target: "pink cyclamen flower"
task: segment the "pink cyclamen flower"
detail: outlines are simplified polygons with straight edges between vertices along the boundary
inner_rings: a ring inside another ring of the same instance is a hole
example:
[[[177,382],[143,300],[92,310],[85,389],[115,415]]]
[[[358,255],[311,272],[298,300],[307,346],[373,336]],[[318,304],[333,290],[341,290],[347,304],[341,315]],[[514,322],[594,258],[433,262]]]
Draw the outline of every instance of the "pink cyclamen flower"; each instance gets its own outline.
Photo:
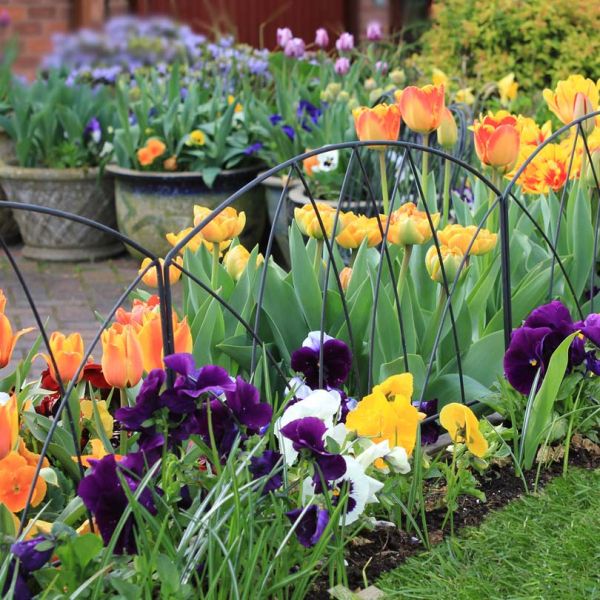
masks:
[[[387,73],[389,66],[387,62],[383,61],[377,61],[375,65],[376,70],[381,73],[385,75]]]
[[[288,41],[285,45],[284,50],[285,55],[289,57],[301,58],[305,52],[305,42],[301,38],[295,37]]]
[[[378,41],[383,38],[383,34],[382,27],[380,23],[376,21],[371,21],[367,26],[366,34],[369,41]]]
[[[287,44],[293,37],[291,29],[286,27],[287,28],[277,28],[277,43],[280,47],[284,48]]]
[[[343,32],[340,36],[336,42],[336,46],[337,50],[341,52],[346,51],[351,51],[354,47],[354,36],[347,32]]]
[[[334,69],[337,74],[344,75],[349,71],[351,65],[350,60],[346,57],[340,57],[335,61]]]
[[[320,48],[324,48],[328,46],[329,42],[329,37],[327,32],[325,28],[317,28],[315,36],[315,45]]]

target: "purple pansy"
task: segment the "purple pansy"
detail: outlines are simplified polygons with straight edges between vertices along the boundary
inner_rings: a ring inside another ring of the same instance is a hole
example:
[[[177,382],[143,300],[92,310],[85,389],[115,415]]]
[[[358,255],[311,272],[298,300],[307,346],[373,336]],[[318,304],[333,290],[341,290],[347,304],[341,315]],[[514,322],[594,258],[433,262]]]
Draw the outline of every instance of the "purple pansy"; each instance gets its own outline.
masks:
[[[182,353],[168,356],[164,358],[165,365],[179,374],[172,389],[167,389],[162,395],[163,404],[172,412],[176,414],[184,414],[192,412],[196,408],[197,400],[201,395],[209,392],[219,396],[223,392],[235,390],[236,385],[229,376],[226,370],[219,366],[209,365],[196,369],[193,355]]]
[[[283,117],[281,115],[277,114],[273,114],[269,116],[269,120],[272,125],[275,125],[279,123],[283,120]]]
[[[78,487],[78,493],[87,508],[93,514],[104,543],[108,544],[123,513],[127,508],[129,501],[123,489],[118,472],[122,475],[132,493],[139,487],[139,479],[143,474],[145,461],[143,453],[132,453],[123,459],[121,463],[117,463],[114,455],[110,454],[99,460],[90,462],[92,466],[92,472],[81,480]],[[136,552],[135,529],[135,521],[132,514],[127,520],[118,538],[115,548],[115,553],[126,553],[131,554]],[[137,502],[152,514],[157,514],[151,490],[146,487],[142,492]]]
[[[144,381],[137,396],[135,406],[119,408],[114,415],[120,423],[127,429],[133,431],[141,431],[143,428],[143,423],[151,419],[154,413],[162,407],[160,395],[160,391],[165,381],[165,371],[158,369],[154,369],[148,375]]]
[[[313,546],[319,541],[329,522],[329,515],[326,509],[321,509],[316,505],[310,505],[305,509],[300,508],[292,510],[285,514],[293,524],[300,519],[295,530],[298,540],[302,545],[308,548]]]
[[[47,543],[49,541],[43,536],[39,536],[29,540],[21,541],[16,543],[11,546],[11,553],[18,558],[20,562],[20,567],[27,572],[33,572],[43,567],[51,558],[54,548],[53,544]],[[38,549],[42,543],[42,550]]]
[[[274,491],[282,486],[283,482],[283,477],[281,473],[281,469],[277,469],[281,462],[282,456],[279,452],[271,450],[265,450],[261,456],[250,458],[250,463],[249,470],[255,479],[262,477],[269,477],[263,487],[263,493]]]
[[[317,106],[306,100],[300,100],[297,108],[296,115],[303,129],[309,132],[312,130],[310,123],[317,124],[318,120],[322,113],[322,112]]]
[[[421,443],[422,445],[435,443],[439,437],[440,433],[440,429],[438,425],[435,421],[432,421],[421,425]],[[429,401],[414,401],[412,403],[418,410],[426,415],[426,418],[438,414],[438,399],[436,398]]]
[[[231,391],[226,392],[227,407],[232,410],[239,423],[245,426],[250,434],[257,434],[264,428],[268,426],[271,421],[273,410],[271,405],[265,402],[260,402],[260,394],[258,389],[251,384],[246,382],[239,376],[236,380],[235,389]]]
[[[294,370],[303,373],[308,386],[314,389],[319,388],[319,369],[323,368],[323,386],[333,388],[339,388],[346,380],[349,374],[352,362],[352,354],[348,346],[342,341],[324,334],[322,351],[323,357],[321,366],[320,359],[320,353],[321,347],[320,342],[321,332],[311,332],[304,342],[302,347],[294,351],[291,358],[291,365]]]
[[[88,122],[84,129],[83,135],[85,140],[90,140],[97,144],[101,141],[102,135],[102,131],[101,126],[99,121],[96,117],[92,117]]]
[[[260,151],[263,147],[263,143],[259,141],[246,147],[243,151],[245,155],[250,156]]]
[[[323,421],[316,417],[306,417],[292,421],[281,428],[281,434],[292,442],[295,451],[307,450],[312,456],[316,464],[314,481],[319,484],[322,477],[326,482],[341,478],[346,470],[346,464],[344,459],[341,455],[329,453],[325,447],[325,436],[327,428]]]

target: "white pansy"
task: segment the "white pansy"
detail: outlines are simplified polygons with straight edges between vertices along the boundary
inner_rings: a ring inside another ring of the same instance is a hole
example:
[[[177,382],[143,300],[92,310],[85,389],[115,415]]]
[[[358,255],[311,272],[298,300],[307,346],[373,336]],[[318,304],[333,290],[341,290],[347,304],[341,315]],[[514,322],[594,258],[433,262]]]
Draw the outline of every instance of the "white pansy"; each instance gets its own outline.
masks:
[[[339,423],[328,429],[325,435],[325,438],[329,437],[335,441],[340,448],[343,448],[343,446],[348,434],[348,431],[344,423]]]
[[[348,482],[348,510],[344,517],[342,517],[341,524],[346,525],[354,523],[364,511],[368,503],[378,502],[376,494],[383,488],[384,484],[373,478],[368,476],[359,462],[355,459],[351,457],[344,457],[346,462],[346,474],[335,483],[340,485],[344,482]]]
[[[307,417],[315,417],[321,419],[324,423],[327,429],[333,428],[333,419],[340,407],[341,401],[341,397],[337,391],[315,390],[310,393],[307,397],[299,401],[287,408],[281,417],[275,423],[275,432],[279,442],[280,450],[284,457],[286,464],[289,466],[293,465],[297,459],[298,453],[293,447],[293,442],[285,437],[280,433],[282,428],[293,421]]]
[[[390,454],[389,441],[385,440],[379,443],[374,443],[369,440],[369,444],[361,453],[356,456],[356,459],[364,469],[368,468],[375,460],[386,457]]]
[[[285,396],[293,395],[296,399],[303,399],[307,397],[313,390],[307,385],[305,383],[303,379],[299,377],[294,377],[288,381],[288,385],[285,390]]]
[[[310,348],[314,350],[319,350],[321,346],[321,336],[323,336],[323,343],[335,338],[333,338],[322,331],[311,331],[303,342],[301,347],[306,347]]]
[[[406,450],[406,449],[400,446],[395,446],[385,457],[385,459],[393,470],[394,471],[401,474],[406,474],[410,472],[411,468]]]
[[[339,150],[331,150],[317,155],[318,164],[312,167],[312,173],[324,172],[328,172],[336,170],[338,166],[339,162]]]

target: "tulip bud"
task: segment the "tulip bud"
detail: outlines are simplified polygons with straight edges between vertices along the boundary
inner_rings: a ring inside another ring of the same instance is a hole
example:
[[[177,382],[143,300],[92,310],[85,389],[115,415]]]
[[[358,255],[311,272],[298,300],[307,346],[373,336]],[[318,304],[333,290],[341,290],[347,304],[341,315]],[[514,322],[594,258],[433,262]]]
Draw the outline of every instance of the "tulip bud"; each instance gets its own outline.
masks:
[[[321,91],[320,96],[321,101],[327,103],[331,103],[334,99],[332,95],[327,88],[326,90]]]
[[[346,57],[341,57],[336,60],[334,65],[334,69],[337,74],[342,75],[347,74],[350,69],[351,64],[349,59]]]
[[[573,116],[574,121],[594,111],[593,104],[587,95],[581,92],[578,92],[575,97]],[[582,121],[580,125],[585,134],[589,134],[595,129],[595,118],[589,118]]]
[[[350,96],[348,92],[344,90],[339,93],[337,100],[341,102],[347,102],[350,98]]]
[[[442,115],[442,119],[437,130],[437,140],[439,145],[443,148],[449,150],[453,148],[456,143],[458,136],[458,131],[456,123],[451,111],[446,107]]]
[[[406,81],[406,76],[404,71],[400,69],[395,69],[390,72],[389,77],[392,83],[396,86],[403,86]]]
[[[588,161],[588,163],[585,175],[585,182],[590,186],[594,188],[598,187],[600,190],[600,148],[596,148],[591,154],[591,161]]]
[[[353,111],[360,106],[360,103],[357,98],[353,96],[348,102],[348,108],[352,111]]]
[[[377,87],[377,84],[374,78],[369,78],[365,80],[364,85],[365,90],[370,91],[371,91]]]
[[[382,88],[380,87],[379,87],[372,90],[369,95],[369,103],[372,104],[376,103],[382,97],[384,93]]]
[[[342,89],[342,85],[340,83],[336,82],[331,82],[326,88],[326,90],[330,93],[333,98],[337,98],[338,94],[340,93]]]
[[[157,269],[156,266],[146,271],[142,278],[142,282],[149,287],[158,287],[158,278]],[[175,266],[171,265],[169,268],[169,281],[171,285],[175,283],[181,278],[181,270]],[[142,262],[138,274],[140,274],[147,269],[152,260],[147,257]],[[183,261],[181,257],[176,257],[174,262],[183,267]],[[164,259],[159,259],[160,268],[164,267]]]
[[[344,292],[347,292],[350,282],[352,274],[352,267],[344,267],[339,275],[341,287]]]
[[[223,263],[229,275],[236,281],[240,279],[245,270],[250,257],[250,252],[245,247],[239,244],[228,251],[223,260]]]
[[[443,245],[438,248],[442,258],[443,266],[447,284],[451,286],[465,255],[457,248],[450,248]],[[438,253],[438,249],[435,245],[430,247],[426,254],[425,261],[427,270],[432,280],[443,285],[444,280]],[[461,279],[465,272],[464,266],[461,272]]]

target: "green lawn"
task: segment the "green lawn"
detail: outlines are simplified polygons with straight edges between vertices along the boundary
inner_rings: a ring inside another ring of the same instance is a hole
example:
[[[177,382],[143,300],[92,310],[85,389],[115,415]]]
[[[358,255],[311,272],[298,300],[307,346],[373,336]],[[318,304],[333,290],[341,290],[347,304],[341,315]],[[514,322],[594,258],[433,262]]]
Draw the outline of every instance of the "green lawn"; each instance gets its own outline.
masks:
[[[538,497],[527,497],[512,503],[504,509],[488,517],[480,528],[468,528],[457,539],[445,541],[429,553],[414,557],[405,564],[383,576],[376,586],[386,592],[386,598],[411,598],[441,600],[535,599],[552,600],[585,600],[600,599],[600,471],[587,471],[572,469],[566,477],[553,480]]]

